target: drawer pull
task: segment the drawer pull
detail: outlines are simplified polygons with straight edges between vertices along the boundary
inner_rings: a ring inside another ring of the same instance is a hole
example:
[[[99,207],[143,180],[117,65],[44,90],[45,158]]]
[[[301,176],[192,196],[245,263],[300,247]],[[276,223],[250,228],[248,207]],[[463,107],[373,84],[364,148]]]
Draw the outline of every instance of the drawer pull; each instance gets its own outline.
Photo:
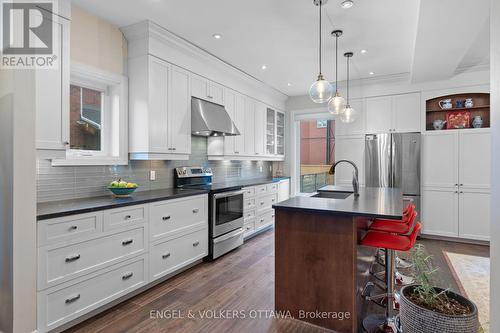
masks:
[[[265,191],[265,188],[261,188],[261,191]]]
[[[261,205],[264,205],[264,202],[260,202]]]
[[[199,245],[199,241],[195,241],[197,242],[193,243],[193,247],[197,247]]]
[[[81,255],[80,257],[80,254],[75,254],[77,255],[72,255],[65,258],[65,262],[72,262],[77,260],[80,259]]]
[[[260,222],[264,222],[264,219],[260,219]]]
[[[167,254],[163,254],[162,257],[164,259],[165,259],[169,258],[171,254],[169,253],[165,253]]]
[[[76,230],[79,228],[75,225],[73,225],[69,227],[70,232],[71,231]]]
[[[76,294],[76,295],[70,297],[65,300],[65,303],[68,304],[72,303],[79,299],[80,298],[80,294]]]
[[[126,280],[132,277],[133,276],[133,272],[127,272],[129,273],[125,273],[122,277],[122,280]]]
[[[199,212],[199,210],[200,209],[196,208],[191,211],[195,214]]]
[[[126,220],[131,219],[131,215],[127,215],[123,218]]]
[[[165,216],[161,218],[163,219],[161,220],[166,221],[168,220],[172,217],[170,216]]]
[[[253,215],[250,213],[248,213],[247,216],[250,217]]]
[[[275,202],[275,199],[272,199],[272,202]]]
[[[129,245],[133,243],[133,239],[130,239],[122,241],[122,245],[125,246]]]
[[[251,204],[251,202],[248,202],[249,207]]]
[[[275,215],[273,213],[272,218],[275,218]]]

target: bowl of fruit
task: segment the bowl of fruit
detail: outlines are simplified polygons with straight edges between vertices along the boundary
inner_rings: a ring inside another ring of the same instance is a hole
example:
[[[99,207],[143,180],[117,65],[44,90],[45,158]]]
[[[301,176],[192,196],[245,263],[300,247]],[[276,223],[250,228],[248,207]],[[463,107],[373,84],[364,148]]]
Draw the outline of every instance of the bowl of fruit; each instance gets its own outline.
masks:
[[[117,197],[129,197],[138,187],[137,183],[132,183],[121,180],[123,179],[119,179],[114,181],[109,184],[108,189]]]

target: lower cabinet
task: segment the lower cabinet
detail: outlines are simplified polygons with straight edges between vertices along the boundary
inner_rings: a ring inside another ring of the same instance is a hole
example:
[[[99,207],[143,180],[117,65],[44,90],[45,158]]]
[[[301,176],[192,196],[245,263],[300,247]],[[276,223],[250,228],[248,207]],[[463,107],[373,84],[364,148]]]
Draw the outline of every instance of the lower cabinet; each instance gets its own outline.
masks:
[[[490,192],[483,190],[465,190],[460,192],[459,197],[459,221],[458,223],[459,237],[463,238],[488,241],[490,240]]]
[[[171,275],[208,255],[208,194],[168,200],[46,220],[38,221],[38,227],[37,331],[42,333],[52,330],[70,322],[164,276]]]
[[[277,181],[272,183],[254,186],[244,188],[244,239],[254,235],[260,231],[274,225],[274,209],[272,209],[272,205],[278,202],[278,198],[280,185]]]

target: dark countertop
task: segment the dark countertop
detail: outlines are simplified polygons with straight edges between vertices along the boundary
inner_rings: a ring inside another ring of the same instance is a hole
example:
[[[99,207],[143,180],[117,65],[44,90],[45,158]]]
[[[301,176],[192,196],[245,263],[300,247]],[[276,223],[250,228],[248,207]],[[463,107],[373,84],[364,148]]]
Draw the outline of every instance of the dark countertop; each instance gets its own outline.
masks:
[[[212,193],[231,190],[236,190],[240,189],[244,187],[260,185],[278,182],[285,179],[289,179],[289,177],[278,177],[276,178],[252,179],[246,180],[242,180],[226,182],[214,183],[210,186],[206,188],[210,190],[211,194]]]
[[[307,211],[313,213],[339,214],[372,218],[402,219],[403,203],[402,193],[400,189],[392,188],[379,188],[363,187],[359,189],[359,198],[352,195],[344,199],[317,198],[304,196],[297,196],[285,201],[273,205],[273,208],[279,209]],[[352,187],[342,187],[328,185],[318,191],[348,191],[352,192]]]
[[[56,201],[37,204],[37,220],[42,220],[65,216],[91,212],[101,210],[121,207],[146,203],[196,195],[209,193],[205,190],[185,189],[170,188],[170,189],[155,190],[149,191],[141,191],[135,192],[130,198],[116,198],[111,195],[107,196],[84,198]]]

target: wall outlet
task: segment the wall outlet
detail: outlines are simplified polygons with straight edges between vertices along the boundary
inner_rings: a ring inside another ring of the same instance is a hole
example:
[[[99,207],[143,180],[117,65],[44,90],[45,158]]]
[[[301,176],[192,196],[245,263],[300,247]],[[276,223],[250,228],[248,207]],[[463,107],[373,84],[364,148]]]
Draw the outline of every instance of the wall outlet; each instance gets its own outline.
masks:
[[[156,171],[154,170],[150,170],[150,181],[155,181],[156,179]]]

